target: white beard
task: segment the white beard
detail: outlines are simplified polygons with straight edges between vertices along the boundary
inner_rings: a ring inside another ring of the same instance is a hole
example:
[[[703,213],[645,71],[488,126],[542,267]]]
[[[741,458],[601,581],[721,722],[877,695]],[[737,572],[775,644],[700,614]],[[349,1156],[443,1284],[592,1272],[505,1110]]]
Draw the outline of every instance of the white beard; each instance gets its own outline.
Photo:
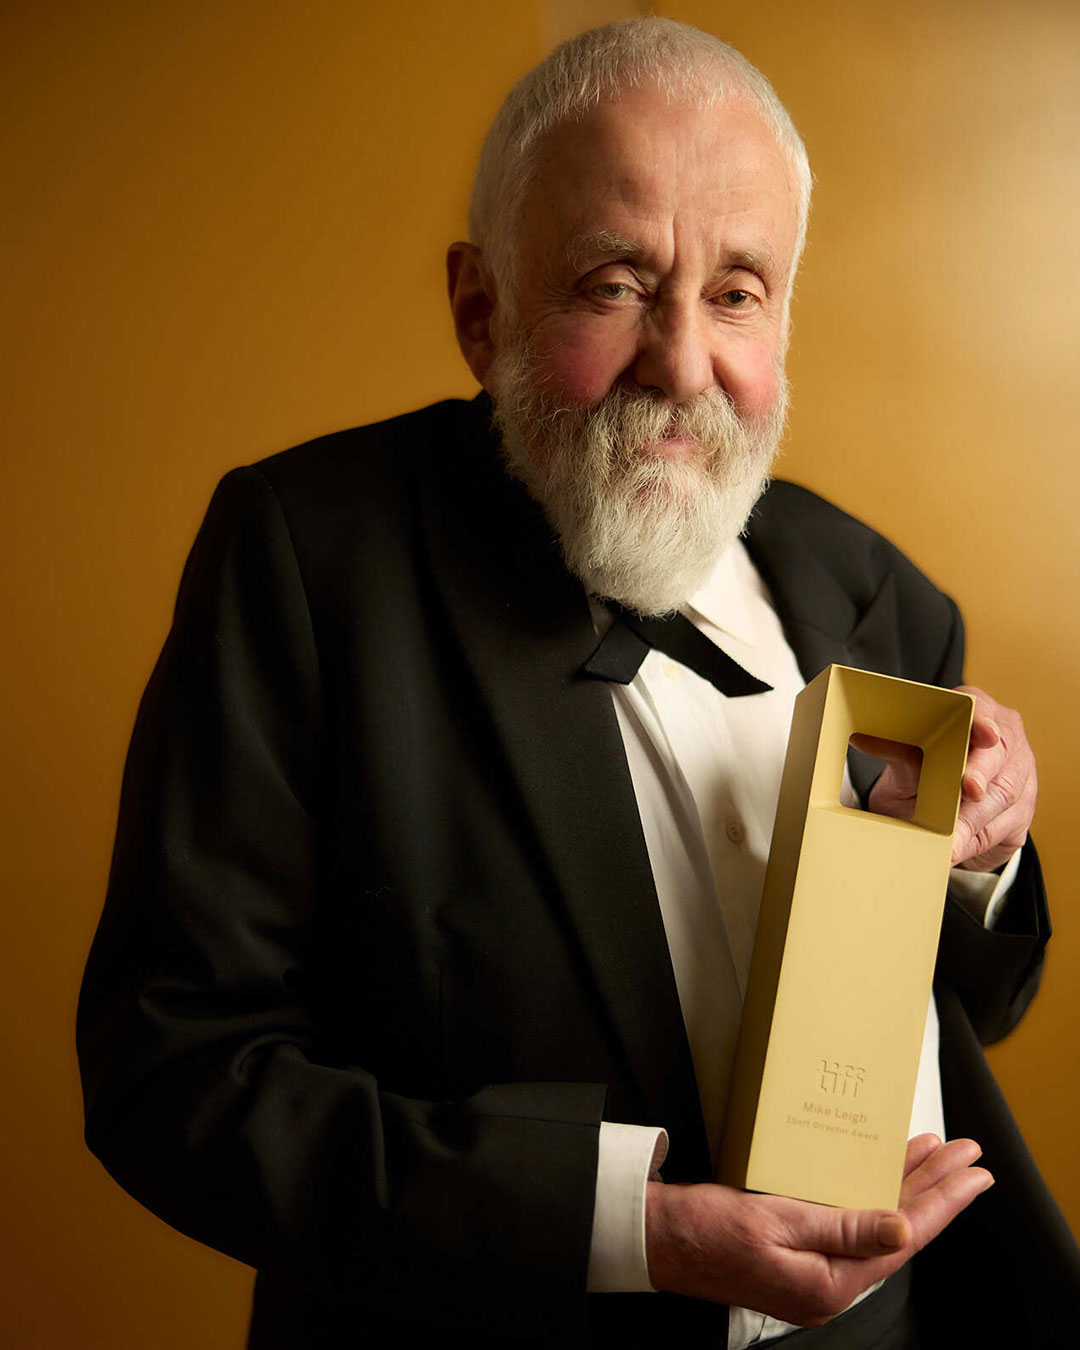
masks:
[[[777,402],[767,414],[751,423],[740,418],[721,389],[680,405],[648,390],[616,388],[592,406],[573,405],[550,398],[539,386],[525,340],[520,337],[497,355],[492,373],[495,396],[494,421],[501,433],[506,464],[541,506],[558,537],[567,566],[592,595],[612,599],[644,616],[670,613],[688,600],[707,580],[722,553],[739,537],[767,481],[783,430],[787,404],[787,384],[781,374]],[[640,453],[671,434],[696,440],[702,451],[692,459]]]

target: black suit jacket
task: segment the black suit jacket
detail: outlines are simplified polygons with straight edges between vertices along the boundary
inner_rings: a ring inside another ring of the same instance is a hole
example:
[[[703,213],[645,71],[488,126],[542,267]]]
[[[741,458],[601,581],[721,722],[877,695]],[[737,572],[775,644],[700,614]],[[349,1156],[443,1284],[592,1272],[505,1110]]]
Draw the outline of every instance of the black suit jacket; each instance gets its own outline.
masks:
[[[708,1177],[709,1163],[692,1066],[624,752],[607,687],[580,674],[596,643],[583,590],[567,573],[540,512],[500,466],[481,398],[326,438],[227,476],[216,494],[185,571],[172,632],[144,697],[129,757],[109,896],[84,983],[79,1026],[90,1143],[124,1187],[179,1229],[259,1268],[252,1346],[335,1347],[392,1331],[397,1344],[427,1343],[435,1330],[464,1326],[477,1344],[677,1344],[683,1336],[722,1340],[723,1313],[694,1301],[648,1296],[584,1297],[599,1119],[666,1125],[669,1180]],[[963,634],[956,608],[880,537],[800,488],[777,482],[759,505],[748,540],[806,677],[832,659],[950,686],[960,679]],[[1009,932],[987,934],[956,912],[946,924],[940,963],[944,1082],[972,1102],[995,1099],[977,1044],[1007,1032],[1033,993],[1049,926],[1033,859],[1016,890]],[[1017,1205],[1039,1215],[1041,1273],[1080,1291],[1061,1222],[1004,1113],[1000,1125],[1019,1179],[994,1229],[981,1201],[971,1222],[1004,1244]],[[1037,1296],[1015,1295],[1024,1319],[1045,1307],[1045,1277]],[[940,1298],[931,1269],[920,1287],[933,1304]]]

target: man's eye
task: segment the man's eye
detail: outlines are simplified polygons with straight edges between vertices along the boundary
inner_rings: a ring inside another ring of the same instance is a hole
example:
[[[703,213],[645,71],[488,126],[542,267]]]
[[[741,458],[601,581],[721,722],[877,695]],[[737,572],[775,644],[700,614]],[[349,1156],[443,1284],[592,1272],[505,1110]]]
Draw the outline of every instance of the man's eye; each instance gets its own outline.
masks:
[[[624,300],[630,298],[634,292],[628,284],[620,282],[605,282],[594,286],[591,293],[599,299],[608,300]]]
[[[732,289],[722,294],[721,299],[727,307],[734,308],[739,308],[746,307],[754,298],[751,293],[741,289]]]

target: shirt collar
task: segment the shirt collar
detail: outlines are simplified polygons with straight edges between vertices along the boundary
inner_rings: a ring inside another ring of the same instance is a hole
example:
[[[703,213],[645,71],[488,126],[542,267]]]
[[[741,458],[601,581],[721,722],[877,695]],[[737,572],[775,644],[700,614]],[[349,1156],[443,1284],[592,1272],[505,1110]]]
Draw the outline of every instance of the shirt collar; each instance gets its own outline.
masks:
[[[756,572],[741,540],[736,540],[721,556],[709,578],[681,609],[695,623],[699,617],[728,635],[749,646],[755,646],[758,636],[752,608]]]

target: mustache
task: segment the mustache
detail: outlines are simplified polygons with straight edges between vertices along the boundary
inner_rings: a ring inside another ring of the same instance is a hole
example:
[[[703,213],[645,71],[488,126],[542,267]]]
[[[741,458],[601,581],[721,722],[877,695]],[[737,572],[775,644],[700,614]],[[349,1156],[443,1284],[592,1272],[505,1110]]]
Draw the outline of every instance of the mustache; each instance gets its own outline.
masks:
[[[763,435],[779,440],[786,419],[788,387],[782,368],[778,370],[777,401],[767,413],[750,418],[738,412],[729,394],[718,386],[701,392],[692,399],[676,402],[657,389],[630,385],[617,385],[592,404],[572,403],[550,389],[547,379],[539,377],[526,341],[519,341],[501,355],[502,377],[495,401],[497,423],[505,417],[519,426],[532,426],[537,433],[564,443],[581,437],[612,469],[625,467],[647,447],[670,438],[684,440],[699,447],[703,467],[716,460],[719,466],[738,457],[738,448]]]
[[[599,401],[581,411],[579,430],[604,449],[616,462],[636,456],[644,446],[670,439],[681,439],[696,445],[706,460],[714,458],[745,428],[729,396],[721,389],[707,391],[688,401],[675,403],[657,391],[617,387]]]

